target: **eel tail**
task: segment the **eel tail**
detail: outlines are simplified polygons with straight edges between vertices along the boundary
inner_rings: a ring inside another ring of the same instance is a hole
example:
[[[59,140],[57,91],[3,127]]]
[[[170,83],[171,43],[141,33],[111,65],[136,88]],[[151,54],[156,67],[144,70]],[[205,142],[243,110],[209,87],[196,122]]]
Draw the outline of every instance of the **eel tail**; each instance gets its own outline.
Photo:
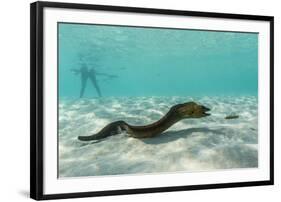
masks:
[[[127,126],[126,122],[122,121],[115,121],[117,122],[113,122],[104,127],[101,131],[95,134],[88,136],[78,136],[78,139],[81,141],[85,141],[98,140],[103,139],[110,136],[116,135],[122,133],[122,131],[126,130],[126,126]]]

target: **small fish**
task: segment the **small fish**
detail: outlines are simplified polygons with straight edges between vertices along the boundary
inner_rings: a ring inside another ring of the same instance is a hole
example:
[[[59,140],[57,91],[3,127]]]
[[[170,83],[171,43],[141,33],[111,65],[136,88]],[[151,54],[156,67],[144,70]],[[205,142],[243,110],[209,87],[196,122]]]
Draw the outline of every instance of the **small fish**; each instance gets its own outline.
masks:
[[[240,117],[237,115],[228,115],[230,116],[226,116],[225,119],[236,119]]]

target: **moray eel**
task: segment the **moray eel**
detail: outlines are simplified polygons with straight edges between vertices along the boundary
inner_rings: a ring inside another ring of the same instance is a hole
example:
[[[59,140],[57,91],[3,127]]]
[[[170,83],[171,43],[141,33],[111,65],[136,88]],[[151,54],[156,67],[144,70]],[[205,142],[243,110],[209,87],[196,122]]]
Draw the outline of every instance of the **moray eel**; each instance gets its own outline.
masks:
[[[174,124],[183,119],[194,118],[200,118],[205,117],[211,115],[207,112],[211,110],[203,105],[199,105],[194,102],[186,102],[188,103],[179,104],[172,107],[170,109],[161,119],[151,124],[143,126],[134,126],[130,125],[124,121],[119,121],[113,122],[104,127],[101,131],[95,134],[88,136],[79,136],[78,139],[82,141],[100,140],[104,138],[122,133],[122,131],[126,131],[131,137],[138,138],[150,138],[156,136],[160,134],[166,130]]]

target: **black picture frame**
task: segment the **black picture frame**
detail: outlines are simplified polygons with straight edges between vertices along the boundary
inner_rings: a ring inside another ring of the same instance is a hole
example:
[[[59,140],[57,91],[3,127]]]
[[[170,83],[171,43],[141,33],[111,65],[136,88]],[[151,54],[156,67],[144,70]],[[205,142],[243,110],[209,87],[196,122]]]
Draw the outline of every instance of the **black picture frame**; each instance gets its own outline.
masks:
[[[31,4],[30,9],[30,86],[30,160],[30,197],[37,200],[87,197],[113,195],[132,194],[146,193],[180,191],[206,189],[253,186],[268,185],[274,185],[274,97],[274,42],[274,17],[270,16],[246,15],[223,13],[206,12],[160,9],[112,6],[81,4],[69,3],[47,2],[36,2]],[[44,20],[43,9],[47,7],[52,8],[91,10],[114,11],[135,13],[158,14],[168,15],[189,16],[232,19],[245,20],[266,21],[270,23],[270,97],[267,99],[270,99],[270,180],[262,181],[256,181],[233,183],[211,184],[185,186],[161,187],[122,190],[100,191],[74,193],[56,194],[46,195],[43,191],[43,165],[44,167],[43,160],[43,107],[44,103],[43,94],[43,26]]]

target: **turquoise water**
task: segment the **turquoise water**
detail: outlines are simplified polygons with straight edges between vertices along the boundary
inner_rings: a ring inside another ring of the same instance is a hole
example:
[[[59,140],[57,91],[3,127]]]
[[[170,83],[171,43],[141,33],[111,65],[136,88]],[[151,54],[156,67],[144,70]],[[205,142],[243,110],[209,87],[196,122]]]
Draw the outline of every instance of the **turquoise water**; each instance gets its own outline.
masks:
[[[59,147],[59,158],[58,177],[73,177],[165,172],[192,172],[228,169],[258,168],[258,150],[258,35],[253,33],[243,33],[151,28],[71,24],[60,23],[58,35],[59,65],[58,69],[59,73],[59,125],[58,129]],[[125,132],[104,138],[100,141],[88,142],[79,141],[77,137],[95,134],[114,121],[122,120],[132,125],[145,125],[150,124],[162,118],[172,106],[190,101],[198,103],[210,108],[211,115],[203,118],[188,118],[178,122],[156,137],[144,139],[134,138]],[[87,81],[84,94],[81,90],[82,81]],[[224,119],[230,115],[237,115],[237,119]],[[98,92],[100,88],[101,99]]]
[[[97,82],[103,97],[158,96],[186,96],[251,95],[257,96],[258,86],[258,34],[252,33],[245,33],[223,32],[156,28],[143,28],[120,26],[89,25],[60,23],[58,35],[59,43],[59,97],[78,98],[81,86],[81,79],[79,74],[76,75],[70,70],[74,68],[79,69],[83,66],[95,69]],[[84,93],[85,98],[94,98],[98,96],[97,91],[89,80]],[[110,77],[101,74],[111,75]]]

